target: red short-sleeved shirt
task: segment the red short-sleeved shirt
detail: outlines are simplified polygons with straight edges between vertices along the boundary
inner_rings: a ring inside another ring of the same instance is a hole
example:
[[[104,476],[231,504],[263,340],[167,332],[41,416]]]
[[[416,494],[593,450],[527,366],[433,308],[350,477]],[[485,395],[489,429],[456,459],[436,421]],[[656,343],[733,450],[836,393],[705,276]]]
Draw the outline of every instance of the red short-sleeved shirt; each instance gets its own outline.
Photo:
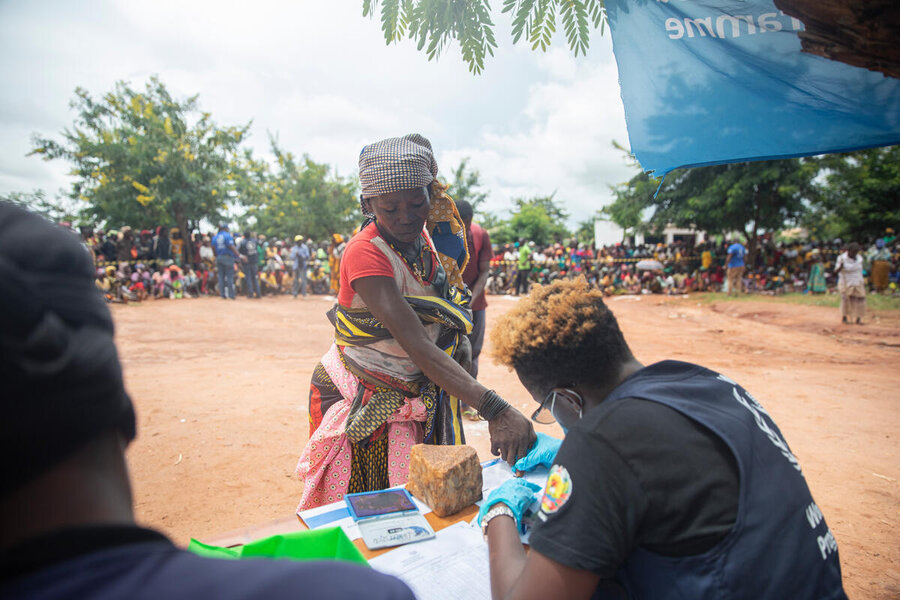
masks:
[[[371,243],[372,239],[379,236],[375,223],[371,223],[350,240],[343,254],[340,267],[340,288],[337,301],[344,307],[351,307],[355,292],[352,286],[352,282],[359,278],[371,276],[379,276],[394,277],[394,273],[391,263],[381,250]]]

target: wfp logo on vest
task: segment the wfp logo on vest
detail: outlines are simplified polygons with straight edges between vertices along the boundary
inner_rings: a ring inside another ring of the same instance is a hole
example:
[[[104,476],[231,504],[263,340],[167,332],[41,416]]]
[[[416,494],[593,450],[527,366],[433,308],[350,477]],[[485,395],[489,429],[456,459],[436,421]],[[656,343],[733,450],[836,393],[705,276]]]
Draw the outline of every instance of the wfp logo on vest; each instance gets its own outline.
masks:
[[[837,543],[835,538],[827,524],[825,534],[817,537],[817,543],[823,560],[827,559],[828,555],[837,551]],[[811,502],[806,509],[806,517],[811,528],[815,530],[820,524],[824,524],[824,517],[821,511],[815,502]]]
[[[750,412],[753,417],[756,424],[779,451],[791,464],[796,470],[802,474],[802,470],[797,459],[789,449],[785,441],[782,439],[777,431],[773,429],[774,422],[762,406],[747,392],[741,388],[733,381],[723,375],[719,374],[718,379],[731,385],[734,398]],[[767,422],[763,415],[771,421],[772,425]]]

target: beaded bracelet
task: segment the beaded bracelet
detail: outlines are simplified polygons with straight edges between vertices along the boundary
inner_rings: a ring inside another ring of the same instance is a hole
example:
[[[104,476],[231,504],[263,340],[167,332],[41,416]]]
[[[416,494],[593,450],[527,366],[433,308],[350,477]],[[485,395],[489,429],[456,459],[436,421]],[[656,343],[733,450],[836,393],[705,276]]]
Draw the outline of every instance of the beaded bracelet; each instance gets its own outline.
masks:
[[[504,400],[493,390],[488,390],[481,396],[481,406],[478,412],[484,420],[489,421],[493,419],[511,406]]]

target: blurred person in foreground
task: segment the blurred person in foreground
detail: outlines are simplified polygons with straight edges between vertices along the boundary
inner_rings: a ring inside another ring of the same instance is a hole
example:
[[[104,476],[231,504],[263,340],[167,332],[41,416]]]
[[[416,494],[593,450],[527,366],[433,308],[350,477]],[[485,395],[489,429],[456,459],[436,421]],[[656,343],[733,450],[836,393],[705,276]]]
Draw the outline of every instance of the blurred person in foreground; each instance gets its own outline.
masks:
[[[528,419],[468,373],[472,319],[462,273],[467,261],[464,225],[445,187],[437,178],[438,170],[430,142],[419,134],[411,134],[366,145],[359,156],[360,204],[366,222],[343,251],[337,302],[328,315],[335,328],[335,341],[313,371],[309,397],[310,436],[296,467],[304,484],[299,510],[339,501],[347,493],[381,490],[408,482],[410,448],[415,444],[453,445],[465,443],[460,401],[479,411],[488,424],[493,452],[511,464],[531,446],[536,436]]]
[[[94,288],[90,256],[80,247],[77,237],[22,209],[0,202],[0,327],[0,375],[4,384],[0,430],[0,458],[3,476],[0,491],[0,599],[131,599],[344,598],[413,599],[412,593],[398,580],[357,565],[341,562],[300,562],[262,559],[239,561],[203,558],[175,547],[163,534],[135,525],[125,449],[136,433],[135,412],[124,385],[113,337],[113,320],[100,293]]]
[[[669,360],[645,366],[634,358],[600,291],[590,289],[584,281],[575,280],[539,287],[498,320],[491,336],[496,359],[514,370],[537,404],[532,419],[539,423],[559,422],[566,437],[561,441],[540,433],[533,449],[513,467],[524,472],[542,463],[550,469],[530,538],[531,551],[526,556],[518,535],[523,513],[540,488],[522,479],[508,480],[488,496],[478,516],[489,544],[493,598],[611,598],[695,600],[700,598],[813,600],[845,599],[836,542],[811,495],[797,461],[769,414],[747,391],[727,377],[697,365]]]

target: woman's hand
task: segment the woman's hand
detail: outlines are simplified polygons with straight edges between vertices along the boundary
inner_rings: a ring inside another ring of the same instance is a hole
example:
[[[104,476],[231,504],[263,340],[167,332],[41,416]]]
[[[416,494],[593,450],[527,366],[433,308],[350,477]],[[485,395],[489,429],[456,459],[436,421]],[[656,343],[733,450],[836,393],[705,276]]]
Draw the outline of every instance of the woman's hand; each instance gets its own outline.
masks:
[[[351,285],[375,317],[385,325],[399,344],[430,381],[477,410],[481,408],[482,399],[488,390],[448,355],[437,347],[427,335],[424,326],[406,301],[392,278],[380,276],[369,276],[354,280]],[[536,440],[536,435],[530,421],[513,407],[508,407],[489,422],[492,452],[511,465],[520,457],[525,456]]]
[[[491,451],[495,456],[499,455],[503,460],[512,466],[520,458],[526,455],[537,439],[531,422],[515,408],[511,406],[488,423],[491,442]]]

